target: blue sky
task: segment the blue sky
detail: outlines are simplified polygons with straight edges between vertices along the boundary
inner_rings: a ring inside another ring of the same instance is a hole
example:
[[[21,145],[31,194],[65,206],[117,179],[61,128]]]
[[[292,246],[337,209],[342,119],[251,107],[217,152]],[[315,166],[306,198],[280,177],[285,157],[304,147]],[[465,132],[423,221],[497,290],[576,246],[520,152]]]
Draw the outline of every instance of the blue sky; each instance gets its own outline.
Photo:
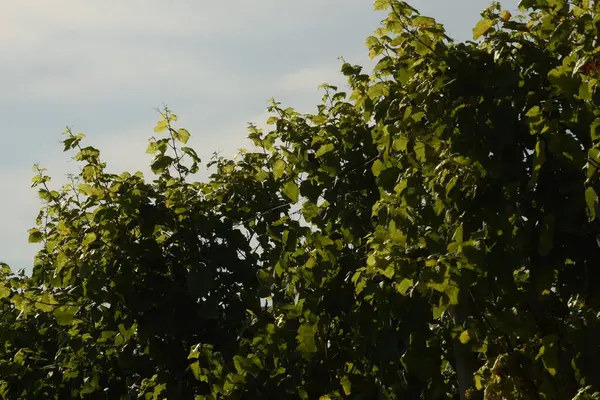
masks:
[[[15,268],[30,269],[37,246],[27,243],[27,229],[31,228],[40,206],[35,190],[30,187],[33,163],[38,162],[49,170],[55,189],[66,182],[65,173],[77,171],[68,154],[62,153],[61,134],[67,125],[87,135],[87,143],[100,149],[112,172],[142,170],[150,178],[145,149],[158,115],[154,109],[165,102],[180,118],[180,124],[192,132],[192,143],[206,162],[213,151],[221,151],[224,156],[233,156],[239,148],[246,147],[246,122],[261,124],[266,120],[266,100],[272,97],[303,112],[313,112],[322,94],[316,89],[323,81],[344,87],[345,81],[339,72],[339,55],[352,63],[371,67],[364,41],[379,25],[385,14],[373,12],[370,0],[231,0],[227,1],[179,0],[171,3],[155,0],[53,0],[30,0],[5,3],[0,16],[0,128],[0,225],[0,260]],[[410,4],[445,25],[449,35],[458,40],[471,39],[471,29],[480,18],[479,12],[490,4],[488,0],[411,0]],[[504,7],[514,11],[517,0],[502,2]]]

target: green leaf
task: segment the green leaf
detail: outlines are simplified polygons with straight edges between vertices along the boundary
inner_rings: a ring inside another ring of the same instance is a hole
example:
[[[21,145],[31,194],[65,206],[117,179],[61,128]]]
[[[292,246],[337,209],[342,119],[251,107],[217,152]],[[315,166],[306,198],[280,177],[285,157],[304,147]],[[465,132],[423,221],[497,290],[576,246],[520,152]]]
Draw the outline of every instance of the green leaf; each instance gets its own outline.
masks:
[[[311,117],[311,121],[316,125],[321,125],[327,122],[328,119],[327,116],[323,115],[316,115]]]
[[[38,243],[42,241],[43,239],[43,234],[37,229],[34,228],[29,230],[29,234],[28,241],[30,243]]]
[[[402,295],[406,295],[407,294],[409,289],[413,286],[413,281],[412,279],[404,278],[400,283],[396,284],[396,291]]]
[[[296,183],[292,181],[287,181],[283,188],[283,193],[293,202],[297,202],[299,197],[299,189]]]
[[[0,299],[6,298],[10,296],[11,292],[10,288],[6,287],[4,284],[0,283]]]
[[[570,95],[578,95],[581,83],[581,79],[577,76],[572,76],[572,69],[565,65],[563,65],[558,67],[551,70],[548,74],[548,80],[562,91]]]
[[[160,397],[159,395],[164,392],[166,391],[167,385],[166,383],[161,383],[163,384],[158,384],[156,385],[152,394],[154,399],[159,399]]]
[[[378,159],[372,164],[372,167],[371,167],[373,175],[377,177],[378,176],[380,175],[383,169],[385,169],[385,165]]]
[[[537,182],[538,177],[540,171],[546,160],[546,151],[545,140],[540,139],[536,142],[535,151],[535,157],[533,158],[534,168],[532,179],[533,183]]]
[[[71,325],[73,321],[75,315],[79,310],[79,306],[72,306],[68,305],[66,306],[62,306],[54,310],[53,314],[60,326],[61,325]]]
[[[97,238],[96,234],[92,232],[86,234],[82,242],[82,245],[86,246],[94,242]]]
[[[197,162],[198,163],[201,161],[198,155],[194,149],[189,147],[182,147],[181,150],[192,159],[193,162]]]
[[[597,118],[591,123],[590,128],[591,139],[594,141],[600,139],[600,118]]]
[[[21,348],[15,354],[12,361],[19,365],[23,366],[25,363],[27,359],[27,355],[25,349]]]
[[[162,155],[164,156],[158,156],[156,157],[151,165],[151,170],[156,174],[160,174],[168,170],[169,167],[172,166],[175,160],[171,157]]]
[[[458,287],[454,284],[447,284],[444,292],[448,297],[449,305],[454,305],[458,304],[459,291]]]
[[[365,43],[368,49],[370,49],[376,46],[381,46],[381,42],[380,42],[379,38],[378,38],[374,36],[369,36],[365,41]]]
[[[446,196],[448,197],[456,185],[458,181],[458,177],[457,176],[453,176],[447,184],[445,190],[446,188]]]
[[[93,194],[94,193],[94,189],[88,184],[81,184],[77,186],[77,188],[79,191],[81,193],[88,196]]]
[[[234,362],[234,366],[239,374],[245,374],[246,372],[246,360],[242,357],[238,355],[236,355],[233,360]]]
[[[541,358],[545,368],[551,376],[556,376],[559,366],[559,362],[557,342],[557,337],[554,335],[549,335],[542,338],[542,345],[536,358],[537,359]]]
[[[367,266],[371,267],[375,267],[377,264],[377,259],[375,255],[372,254],[367,257]]]
[[[346,375],[345,375],[340,379],[340,383],[344,392],[345,395],[347,396],[351,395],[351,388],[352,386],[350,378]]]
[[[374,3],[374,10],[378,11],[381,10],[385,10],[391,7],[391,0],[375,0]]]
[[[321,146],[316,153],[315,156],[316,157],[318,158],[331,151],[334,150],[334,146],[332,143],[328,143]]]
[[[434,205],[434,211],[437,216],[442,215],[440,214],[444,211],[445,207],[443,200],[441,198],[437,198]]]
[[[316,353],[317,349],[315,342],[316,325],[306,324],[302,324],[298,329],[296,338],[298,343],[297,349],[303,353]]]
[[[411,23],[414,27],[415,26],[422,28],[427,28],[434,27],[436,26],[436,22],[434,18],[422,16],[419,16],[412,18]]]
[[[465,330],[460,334],[459,339],[462,344],[467,344],[470,340],[471,338],[468,330]]]
[[[473,30],[473,40],[477,40],[480,36],[484,35],[494,24],[494,21],[491,20],[486,18],[487,19],[483,19],[478,22]]]
[[[585,198],[587,206],[588,211],[589,221],[592,222],[596,217],[596,206],[598,203],[598,196],[594,189],[592,187],[588,187],[585,192]]]
[[[580,86],[579,88],[579,92],[578,97],[585,101],[588,101],[592,99],[593,88],[592,81],[583,81]]]
[[[91,165],[87,165],[83,167],[81,175],[86,182],[93,182],[95,179],[97,175],[97,170],[95,166]]]
[[[275,275],[275,276],[280,277],[283,275],[284,271],[282,267],[280,262],[277,262],[273,270]]]
[[[520,0],[518,4],[518,7],[520,11],[524,12],[529,9],[530,9],[534,6],[535,6],[538,1],[539,0]]]
[[[58,304],[56,302],[52,295],[47,294],[49,293],[44,293],[41,297],[40,299],[35,302],[35,307],[40,310],[45,312],[49,312],[53,311]]]
[[[393,140],[393,147],[396,151],[400,151],[405,152],[407,149],[408,142],[408,138],[404,137],[400,137]]]
[[[453,236],[453,240],[459,245],[463,243],[463,224],[461,223],[457,228]]]
[[[269,176],[268,172],[264,171],[265,170],[259,170],[255,175],[255,179],[260,182],[262,182]]]
[[[302,208],[302,213],[305,219],[309,222],[313,220],[314,218],[318,216],[319,208],[317,205],[309,201],[303,203]]]
[[[389,94],[389,85],[385,82],[379,82],[369,87],[367,94],[370,98],[374,100],[375,99],[386,96]]]
[[[191,363],[189,367],[192,372],[194,376],[197,380],[202,380],[203,375],[200,368],[199,361],[194,361],[196,362]]]
[[[277,180],[281,178],[285,172],[286,164],[282,159],[277,159],[274,164],[273,167],[273,175],[275,180]]]
[[[376,65],[373,70],[373,72],[385,72],[387,76],[387,74],[393,72],[394,68],[394,62],[392,58],[388,56],[384,56],[386,57],[381,58]]]
[[[168,121],[164,120],[162,120],[158,122],[154,129],[155,132],[160,133],[161,133],[167,130],[168,128]]]
[[[10,275],[12,271],[9,265],[5,263],[1,262],[0,263],[0,276],[3,276]]]
[[[15,294],[11,299],[11,303],[14,304],[15,308],[20,311],[22,311],[26,314],[31,309],[30,302],[25,299],[22,295],[18,294]]]
[[[115,331],[104,331],[102,332],[101,332],[98,342],[105,342],[110,339],[113,339],[117,334],[117,332]]]
[[[194,345],[190,350],[190,351],[188,355],[188,359],[196,359],[199,357],[200,353],[200,345]]]
[[[34,187],[38,185],[44,181],[42,175],[36,175],[31,179],[32,183],[32,187]]]
[[[382,273],[386,278],[390,279],[394,276],[395,272],[395,270],[393,266],[389,266],[384,270],[383,269]]]
[[[191,135],[190,136],[190,132],[183,128],[180,128],[175,132],[174,137],[180,142],[184,144],[186,144],[188,141]]]
[[[367,283],[365,279],[360,279],[356,282],[355,287],[355,291],[356,295],[359,295],[364,289]]]

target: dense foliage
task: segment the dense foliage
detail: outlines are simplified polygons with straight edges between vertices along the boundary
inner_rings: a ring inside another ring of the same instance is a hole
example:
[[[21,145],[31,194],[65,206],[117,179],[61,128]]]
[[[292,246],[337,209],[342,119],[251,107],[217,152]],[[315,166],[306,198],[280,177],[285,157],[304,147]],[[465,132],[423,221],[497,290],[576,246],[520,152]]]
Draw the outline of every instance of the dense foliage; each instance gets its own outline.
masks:
[[[600,117],[597,63],[600,9],[594,0],[522,0],[525,17],[514,17],[493,3],[473,31],[478,42],[454,43],[439,24],[399,0],[377,0],[374,7],[390,14],[367,44],[372,57],[379,60],[371,76],[347,62],[341,66],[352,90],[347,94],[325,84],[325,95],[316,115],[305,115],[272,102],[269,133],[249,127],[254,149],[233,160],[215,157],[209,164],[214,172],[207,181],[193,181],[202,163],[187,143],[190,132],[176,126],[177,116],[165,108],[148,147],[156,179],[146,181],[141,173],[108,174],[97,149],[83,144],[84,135],[66,130],[65,151],[73,151],[82,168],[70,185],[54,191],[43,168],[32,180],[45,204],[29,241],[42,244],[31,275],[15,274],[4,264],[0,270],[0,397],[10,399],[131,399],[419,399],[467,398],[506,399],[600,399],[600,321],[600,226],[599,219]]]

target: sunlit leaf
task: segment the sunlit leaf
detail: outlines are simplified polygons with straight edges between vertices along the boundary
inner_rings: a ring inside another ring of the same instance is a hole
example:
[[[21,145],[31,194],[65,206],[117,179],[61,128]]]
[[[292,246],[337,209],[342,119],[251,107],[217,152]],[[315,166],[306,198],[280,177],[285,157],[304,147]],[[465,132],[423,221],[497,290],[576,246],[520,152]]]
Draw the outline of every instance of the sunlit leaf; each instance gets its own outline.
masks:
[[[317,351],[314,337],[316,332],[316,325],[305,324],[298,327],[298,333],[296,337],[298,344],[298,350],[303,353],[313,353]]]
[[[489,19],[483,19],[478,22],[473,30],[473,40],[477,40],[480,36],[484,35],[494,24],[494,21],[493,21]]]
[[[286,166],[285,162],[281,159],[277,159],[274,164],[273,167],[273,175],[276,180],[280,179],[283,175],[285,171]]]
[[[291,181],[287,181],[283,188],[283,193],[293,202],[297,202],[299,197],[299,189],[296,183],[295,183]]]
[[[74,306],[66,305],[67,306],[62,306],[55,309],[53,313],[54,316],[59,325],[70,325],[73,321],[75,314],[78,312],[79,308],[78,306]]]
[[[350,378],[346,375],[340,379],[340,383],[343,389],[345,395],[349,396],[352,392],[352,384]]]
[[[158,122],[154,129],[155,132],[160,133],[161,133],[167,130],[168,128],[168,121],[164,120],[162,120]]]
[[[464,344],[468,343],[471,339],[470,335],[468,330],[465,330],[460,334],[459,339],[462,344]]]
[[[585,192],[585,198],[588,210],[589,220],[592,221],[596,218],[596,207],[598,203],[598,196],[595,191],[592,187],[588,187]]]
[[[178,128],[175,134],[175,138],[182,143],[185,144],[187,143],[191,135],[190,134],[186,129],[182,128],[179,129]]]
[[[6,297],[10,296],[11,292],[10,288],[9,288],[2,284],[0,284],[0,299],[6,298]]]
[[[377,10],[385,10],[389,8],[391,4],[390,0],[375,0],[374,3],[374,9]]]

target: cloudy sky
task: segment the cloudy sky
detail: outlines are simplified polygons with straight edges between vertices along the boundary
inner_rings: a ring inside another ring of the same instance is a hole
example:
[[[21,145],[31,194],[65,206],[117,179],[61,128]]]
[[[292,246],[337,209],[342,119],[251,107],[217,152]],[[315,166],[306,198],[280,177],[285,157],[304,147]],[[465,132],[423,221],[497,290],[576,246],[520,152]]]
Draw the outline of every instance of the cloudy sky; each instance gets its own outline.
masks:
[[[158,115],[155,109],[165,103],[180,116],[180,123],[194,135],[191,143],[206,161],[214,150],[231,157],[239,148],[246,147],[246,122],[262,123],[266,118],[266,100],[272,97],[303,112],[312,112],[321,96],[317,86],[325,82],[344,86],[345,82],[339,71],[341,56],[352,63],[370,66],[363,40],[378,27],[385,14],[372,12],[372,0],[231,0],[227,1],[179,0],[170,3],[162,0],[22,0],[3,4],[0,20],[0,185],[0,260],[14,267],[29,270],[37,247],[27,243],[27,229],[32,227],[40,206],[35,190],[30,187],[33,164],[37,162],[48,169],[56,189],[64,182],[65,173],[77,171],[69,155],[62,153],[61,135],[66,125],[86,134],[88,143],[99,148],[111,171],[148,171],[145,149]],[[489,4],[489,0],[412,0],[409,4],[444,24],[450,36],[458,40],[470,40],[472,27],[480,19],[479,12]],[[504,8],[514,10],[518,0],[503,1]]]

